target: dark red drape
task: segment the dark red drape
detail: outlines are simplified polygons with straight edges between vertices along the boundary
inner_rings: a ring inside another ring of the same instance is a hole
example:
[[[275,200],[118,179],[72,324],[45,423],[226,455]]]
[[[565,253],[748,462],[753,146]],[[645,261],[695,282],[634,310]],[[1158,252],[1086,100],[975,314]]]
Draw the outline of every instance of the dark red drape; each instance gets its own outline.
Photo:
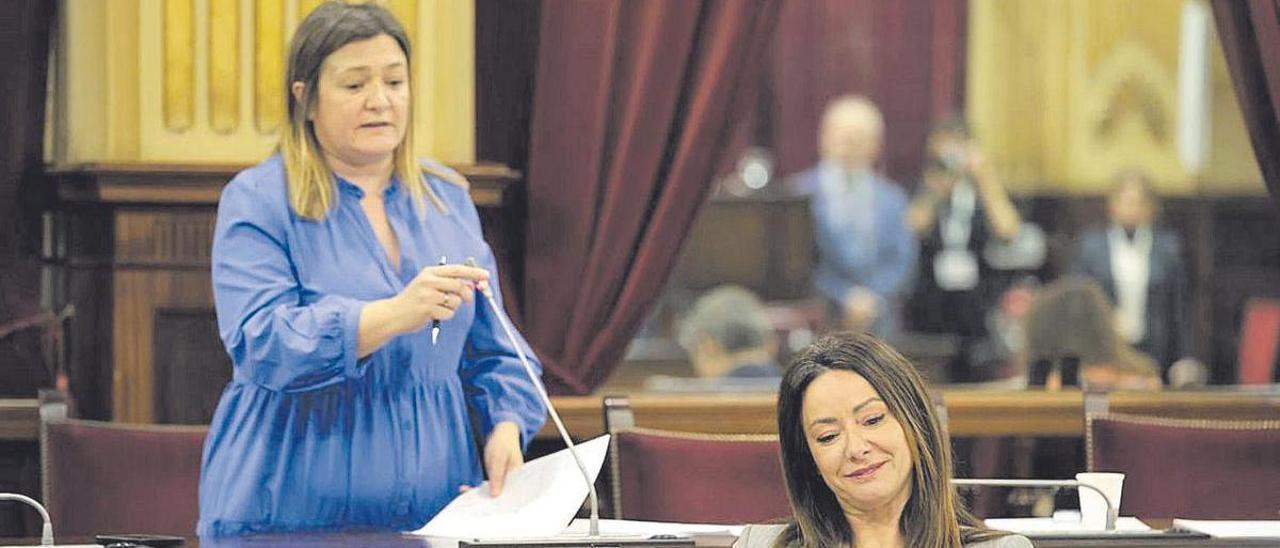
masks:
[[[0,3],[0,141],[0,323],[35,314],[39,308],[39,287],[35,252],[38,248],[39,200],[48,189],[41,188],[47,63],[56,3],[39,0],[14,0]]]
[[[529,156],[529,210],[522,328],[545,364],[544,378],[553,393],[586,393],[600,385],[619,362],[629,342],[657,300],[696,215],[711,190],[715,172],[730,155],[736,120],[750,108],[760,76],[763,53],[777,15],[779,0],[675,1],[563,1],[543,3]]]
[[[838,96],[853,93],[867,95],[879,105],[886,119],[886,138],[883,164],[889,175],[903,183],[913,183],[919,173],[924,141],[931,124],[962,107],[967,28],[967,0],[915,0],[892,2],[877,0],[806,0],[786,3],[780,13],[769,73],[773,92],[772,137],[779,174],[787,175],[806,168],[818,161],[818,128],[825,103]]]
[[[1258,164],[1274,201],[1280,207],[1280,0],[1215,0],[1212,4],[1217,29]]]

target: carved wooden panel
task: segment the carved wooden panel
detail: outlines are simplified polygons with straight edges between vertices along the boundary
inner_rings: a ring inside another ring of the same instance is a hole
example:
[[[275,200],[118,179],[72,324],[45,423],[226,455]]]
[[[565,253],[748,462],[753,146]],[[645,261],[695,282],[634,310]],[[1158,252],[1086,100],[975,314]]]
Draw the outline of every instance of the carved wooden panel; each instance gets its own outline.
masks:
[[[164,266],[178,268],[207,268],[210,258],[216,212],[206,210],[176,211],[147,211],[130,210],[119,213],[115,220],[116,255],[115,262],[122,267],[149,266]]]
[[[117,269],[114,275],[113,354],[113,418],[127,422],[155,422],[156,381],[155,374],[156,323],[160,310],[169,308],[212,309],[212,295],[210,275],[206,270],[178,271]]]

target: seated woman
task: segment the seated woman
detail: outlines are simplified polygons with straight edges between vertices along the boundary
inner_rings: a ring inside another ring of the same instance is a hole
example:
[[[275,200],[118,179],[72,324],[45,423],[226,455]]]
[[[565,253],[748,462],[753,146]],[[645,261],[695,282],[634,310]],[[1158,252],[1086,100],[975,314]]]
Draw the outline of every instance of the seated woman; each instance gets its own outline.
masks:
[[[1025,362],[1029,368],[1030,385],[1042,384],[1051,391],[1065,385],[1080,385],[1083,389],[1097,391],[1124,390],[1158,390],[1162,385],[1156,361],[1123,342],[1114,320],[1113,309],[1100,286],[1091,279],[1068,277],[1050,284],[1036,296],[1025,319]]]
[[[1016,548],[1032,546],[1025,537],[988,529],[962,508],[951,482],[952,460],[948,441],[918,372],[902,355],[872,335],[836,334],[817,341],[795,359],[783,378],[778,401],[778,424],[785,478],[794,515],[789,524],[747,526],[735,547],[838,547]]]

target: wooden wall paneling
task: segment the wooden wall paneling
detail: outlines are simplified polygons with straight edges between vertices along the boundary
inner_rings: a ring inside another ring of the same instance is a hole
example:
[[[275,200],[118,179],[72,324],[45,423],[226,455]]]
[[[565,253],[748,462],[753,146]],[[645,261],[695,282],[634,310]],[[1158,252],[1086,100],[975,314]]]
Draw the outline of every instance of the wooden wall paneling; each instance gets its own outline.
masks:
[[[112,307],[110,262],[114,237],[113,211],[97,204],[64,203],[54,215],[57,220],[52,238],[58,242],[48,246],[60,250],[56,257],[55,267],[61,269],[67,286],[59,291],[63,294],[55,301],[61,306],[69,303],[75,305],[75,313],[70,319],[67,335],[68,350],[67,371],[72,401],[76,412],[80,417],[98,420],[110,419],[111,410],[111,370],[100,365],[111,363]]]
[[[156,404],[155,323],[163,308],[203,309],[212,313],[212,288],[208,269],[215,215],[207,210],[139,211],[131,208],[119,210],[116,217],[116,272],[114,276],[114,344],[113,416],[118,420],[130,422],[156,422]]]
[[[96,420],[110,420],[113,405],[111,364],[113,359],[112,348],[113,299],[108,289],[113,286],[110,268],[87,268],[83,266],[67,266],[68,280],[67,300],[76,306],[76,313],[71,319],[67,335],[69,348],[67,370],[71,398],[77,417]]]
[[[211,315],[212,296],[208,273],[198,272],[124,271],[114,275],[114,382],[113,418],[120,421],[150,423],[156,420],[156,366],[154,356],[156,327],[155,323],[164,308],[203,308]]]

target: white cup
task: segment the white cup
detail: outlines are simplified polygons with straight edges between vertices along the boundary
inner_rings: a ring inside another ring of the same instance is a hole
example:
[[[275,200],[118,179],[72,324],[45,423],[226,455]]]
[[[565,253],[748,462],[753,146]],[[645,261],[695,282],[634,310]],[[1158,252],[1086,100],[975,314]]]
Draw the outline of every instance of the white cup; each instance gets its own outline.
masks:
[[[1103,472],[1077,473],[1075,477],[1078,482],[1095,487],[1105,494],[1118,516],[1120,506],[1123,482],[1125,475],[1121,473]],[[1081,486],[1079,490],[1080,505],[1082,518],[1081,523],[1085,529],[1096,530],[1105,529],[1107,505],[1097,491]]]

